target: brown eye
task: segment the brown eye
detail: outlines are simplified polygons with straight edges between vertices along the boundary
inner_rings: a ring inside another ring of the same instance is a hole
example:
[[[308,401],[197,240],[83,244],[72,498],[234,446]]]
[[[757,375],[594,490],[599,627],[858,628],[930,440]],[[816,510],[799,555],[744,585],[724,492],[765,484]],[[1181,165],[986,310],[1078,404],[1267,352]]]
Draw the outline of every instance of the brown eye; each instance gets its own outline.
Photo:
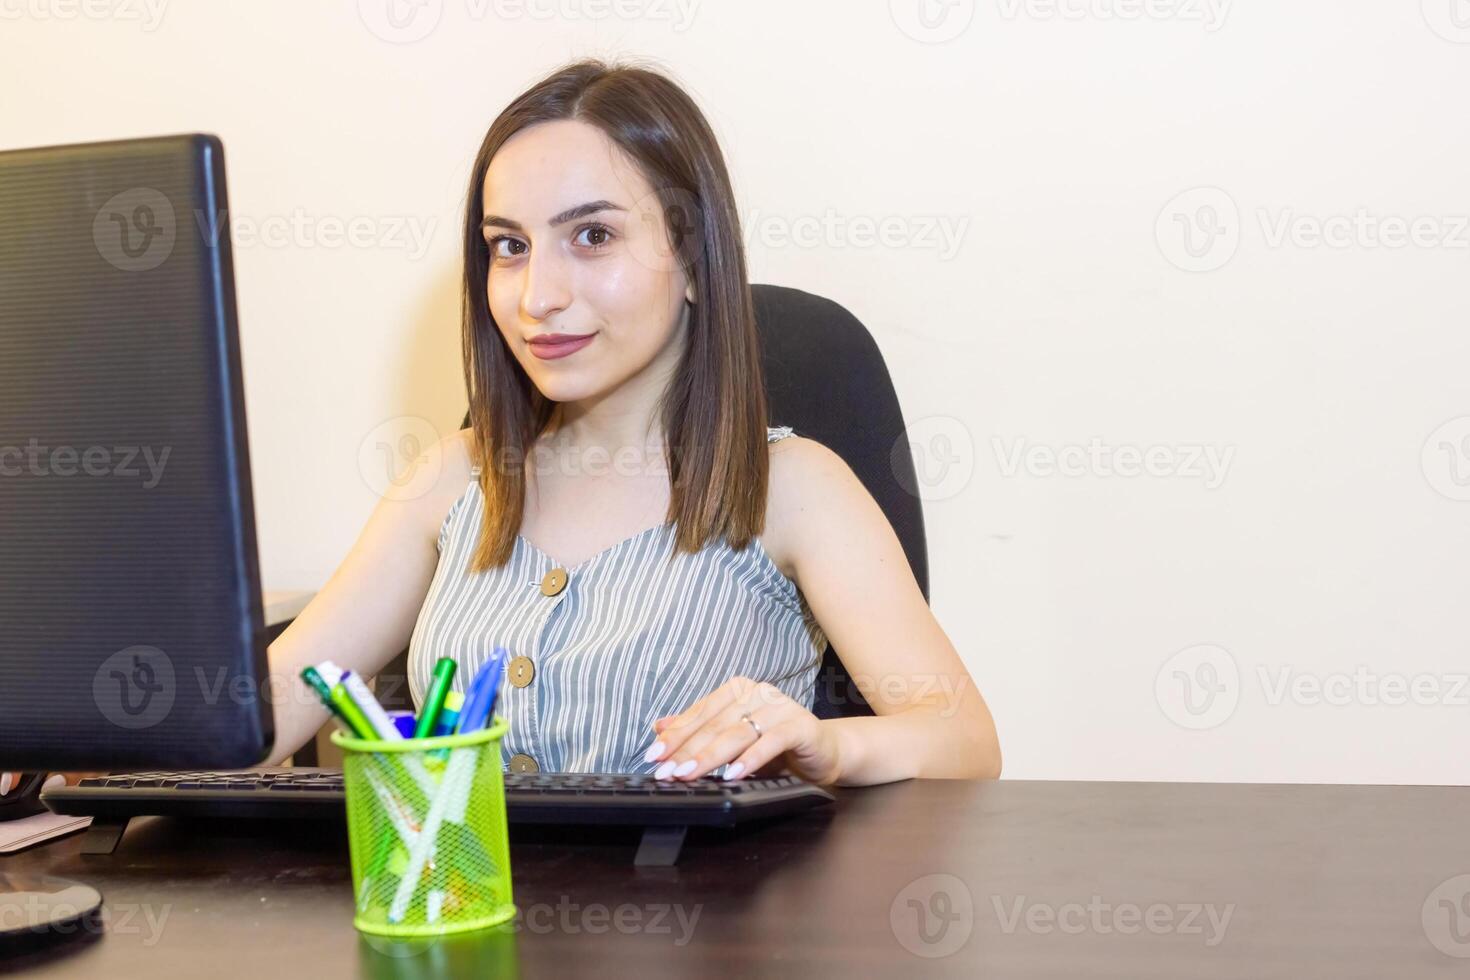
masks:
[[[590,236],[586,243],[588,247],[594,251],[600,250],[613,238],[611,229],[604,225],[595,223],[578,228],[577,237]]]
[[[501,243],[508,243],[513,248],[517,246],[525,248],[525,243],[513,238],[501,235],[493,237],[487,240],[487,245],[490,250],[492,259],[497,258],[513,258],[525,253],[523,252],[514,252],[507,254],[498,250]]]

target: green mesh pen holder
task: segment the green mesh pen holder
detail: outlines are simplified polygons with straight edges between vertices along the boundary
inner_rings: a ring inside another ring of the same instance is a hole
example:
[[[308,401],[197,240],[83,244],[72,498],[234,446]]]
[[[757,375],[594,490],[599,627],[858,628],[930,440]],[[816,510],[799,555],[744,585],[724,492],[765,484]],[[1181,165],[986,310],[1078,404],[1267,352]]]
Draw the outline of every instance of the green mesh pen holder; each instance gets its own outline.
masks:
[[[337,730],[330,738],[342,751],[351,863],[356,909],[353,925],[362,932],[387,936],[430,936],[490,927],[514,918],[500,741],[509,725],[499,716],[491,727],[470,733],[431,738],[390,741],[357,739]]]

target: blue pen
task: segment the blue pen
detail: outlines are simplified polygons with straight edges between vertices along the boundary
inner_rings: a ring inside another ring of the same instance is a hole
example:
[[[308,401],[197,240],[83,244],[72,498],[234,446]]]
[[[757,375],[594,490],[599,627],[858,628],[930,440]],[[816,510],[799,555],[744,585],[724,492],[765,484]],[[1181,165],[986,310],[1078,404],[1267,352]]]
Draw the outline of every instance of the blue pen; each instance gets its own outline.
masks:
[[[477,731],[487,724],[490,709],[493,704],[508,655],[504,648],[496,647],[491,657],[475,676],[466,695],[456,731],[461,734]]]
[[[501,664],[489,693],[488,705],[485,712],[486,718],[484,724],[488,726],[493,724],[494,710],[498,700],[498,693],[503,684],[505,670],[509,662],[508,652],[505,658],[502,658]]]
[[[476,674],[466,695],[465,702],[461,709],[459,721],[456,729],[457,733],[467,733],[483,728],[488,718],[488,709],[509,656],[504,648],[496,647],[491,656]]]

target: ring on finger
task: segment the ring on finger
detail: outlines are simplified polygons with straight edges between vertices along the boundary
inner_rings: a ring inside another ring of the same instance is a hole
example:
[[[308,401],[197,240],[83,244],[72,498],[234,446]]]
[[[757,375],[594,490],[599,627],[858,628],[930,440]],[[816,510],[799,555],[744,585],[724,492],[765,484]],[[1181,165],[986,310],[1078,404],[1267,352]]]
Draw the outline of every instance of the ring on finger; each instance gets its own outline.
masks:
[[[755,732],[757,739],[763,734],[761,727],[753,718],[750,713],[746,712],[741,715],[741,720],[749,724]]]

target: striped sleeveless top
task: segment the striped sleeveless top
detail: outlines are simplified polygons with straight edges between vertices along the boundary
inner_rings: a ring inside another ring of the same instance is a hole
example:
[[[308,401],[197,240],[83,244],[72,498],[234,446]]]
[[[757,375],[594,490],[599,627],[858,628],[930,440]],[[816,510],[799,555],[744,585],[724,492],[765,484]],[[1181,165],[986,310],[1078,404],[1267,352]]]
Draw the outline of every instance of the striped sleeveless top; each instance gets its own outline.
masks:
[[[502,745],[502,764],[514,771],[652,772],[657,766],[642,759],[654,738],[653,719],[679,712],[735,675],[769,682],[807,708],[813,705],[815,680],[827,640],[795,583],[782,574],[757,538],[737,552],[721,537],[695,554],[678,553],[670,563],[676,528],[667,523],[640,532],[567,569],[518,535],[507,564],[473,576],[467,571],[482,521],[484,501],[476,478],[447,513],[438,536],[439,561],[411,637],[407,673],[414,703],[422,704],[436,659],[447,656],[458,662],[452,689],[462,691],[497,645],[507,649],[512,659],[495,708],[510,724]],[[792,435],[791,427],[768,428],[768,443]]]

